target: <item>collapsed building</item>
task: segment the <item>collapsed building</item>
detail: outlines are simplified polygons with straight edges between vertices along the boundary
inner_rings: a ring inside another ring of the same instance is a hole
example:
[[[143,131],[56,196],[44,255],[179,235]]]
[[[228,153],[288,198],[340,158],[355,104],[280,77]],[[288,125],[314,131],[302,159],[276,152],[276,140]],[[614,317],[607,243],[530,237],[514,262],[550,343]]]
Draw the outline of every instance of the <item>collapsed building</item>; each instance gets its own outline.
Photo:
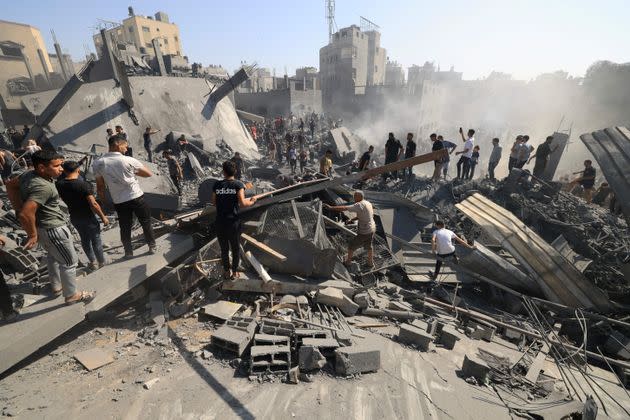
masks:
[[[628,245],[628,130],[614,127],[581,137],[599,162],[622,212],[616,213],[563,191],[561,183],[535,179],[517,168],[503,181],[478,180],[435,183],[424,177],[382,180],[382,175],[438,160],[443,150],[354,173],[348,165],[367,145],[345,128],[326,127],[323,119],[311,143],[333,148],[338,177],[322,177],[311,162],[304,176],[287,175],[287,168],[269,160],[253,141],[228,100],[220,99],[235,83],[216,88],[205,103],[183,80],[131,77],[133,108],[126,104],[124,80],[119,89],[112,80],[77,84],[81,95],[67,95],[68,90],[29,96],[25,102],[39,118],[48,114],[51,103],[59,106],[40,128],[52,144],[68,153],[101,154],[95,141],[114,120],[139,139],[142,126],[169,127],[162,147],[174,147],[180,133],[186,133],[194,147],[180,153],[192,169],[183,197],[174,199],[167,177],[160,175],[142,188],[152,194],[156,231],[160,233],[156,255],[144,255],[142,241],[135,240],[139,257],[121,261],[115,226],[103,234],[111,264],[93,272],[86,271],[81,286],[97,292],[89,305],[60,306],[56,299],[47,299],[47,276],[41,253],[25,251],[13,243],[1,257],[21,316],[17,322],[0,326],[0,368],[7,397],[4,413],[17,414],[26,398],[11,392],[26,362],[41,367],[41,376],[50,363],[70,363],[99,377],[123,375],[123,383],[112,391],[112,402],[126,398],[120,391],[155,390],[179,382],[172,374],[188,366],[202,375],[222,374],[222,381],[206,380],[220,394],[238,394],[245,383],[280,391],[275,383],[320,383],[330,376],[371,383],[371,375],[393,387],[406,375],[395,359],[420,354],[422,375],[435,375],[441,386],[412,385],[419,409],[457,419],[470,407],[504,416],[517,414],[549,418],[598,412],[616,418],[628,415],[626,390],[630,373],[628,302],[630,249]],[[207,203],[208,185],[220,177],[219,163],[238,149],[247,159],[248,196],[258,196],[257,204],[241,211],[243,220],[242,249],[244,272],[241,278],[226,280],[220,275],[219,249],[213,227],[214,209]],[[356,233],[346,216],[329,212],[323,204],[339,205],[351,200],[352,188],[359,187],[375,208],[374,267],[368,267],[366,253],[360,250],[348,267],[341,262],[348,242]],[[432,225],[438,218],[477,248],[461,251],[459,264],[450,264],[435,280],[428,274],[436,261],[431,251]],[[108,313],[125,313],[135,301],[148,305],[125,322],[134,329],[101,323],[95,333],[90,326]],[[147,351],[155,352],[165,362],[153,363],[130,380],[119,369]],[[19,224],[6,202],[1,222],[10,239],[20,241]],[[261,405],[233,401],[226,404],[236,416],[245,412],[266,415]],[[87,325],[77,349],[58,342],[82,325]],[[34,355],[49,352],[51,342],[57,343],[51,361],[37,360]],[[407,417],[413,416],[410,408],[391,403]],[[372,413],[392,414],[369,404]],[[447,401],[457,394],[458,407]],[[133,124],[134,116],[148,123]],[[484,395],[488,402],[474,401]],[[93,376],[81,381],[87,386]]]

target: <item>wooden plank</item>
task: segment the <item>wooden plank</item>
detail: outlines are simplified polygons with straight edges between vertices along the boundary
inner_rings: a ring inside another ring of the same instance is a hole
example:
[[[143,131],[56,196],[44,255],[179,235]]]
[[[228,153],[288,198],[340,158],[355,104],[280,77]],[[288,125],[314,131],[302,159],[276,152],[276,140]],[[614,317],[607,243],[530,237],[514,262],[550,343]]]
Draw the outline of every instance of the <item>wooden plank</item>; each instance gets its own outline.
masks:
[[[295,200],[291,200],[292,209],[294,214],[295,220],[296,218],[298,233],[300,238],[304,238],[305,235],[303,229],[299,214]]]
[[[274,250],[265,244],[248,235],[244,233],[241,233],[241,238],[255,247],[273,257],[283,262],[287,260],[287,257]]]
[[[135,250],[137,257],[132,259],[115,261],[78,280],[79,290],[92,290],[96,292],[96,298],[88,305],[78,304],[66,306],[62,297],[39,302],[24,309],[17,321],[0,327],[0,374],[26,357],[84,320],[86,314],[103,308],[129,290],[138,285],[170,263],[183,256],[194,249],[192,238],[181,234],[169,234],[156,240],[157,254],[151,255],[147,253],[149,247],[145,246]]]

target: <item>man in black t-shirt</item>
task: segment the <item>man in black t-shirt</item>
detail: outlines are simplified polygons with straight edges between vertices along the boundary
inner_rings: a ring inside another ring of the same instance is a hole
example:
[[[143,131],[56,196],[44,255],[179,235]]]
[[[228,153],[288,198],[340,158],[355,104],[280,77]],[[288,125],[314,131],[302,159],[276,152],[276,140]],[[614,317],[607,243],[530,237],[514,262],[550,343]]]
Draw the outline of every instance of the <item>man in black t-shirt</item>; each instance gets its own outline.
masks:
[[[146,127],[145,133],[143,134],[144,146],[145,150],[147,153],[149,162],[153,162],[152,159],[152,142],[151,135],[158,133],[161,130],[154,130],[150,127]]]
[[[81,239],[82,247],[90,263],[90,269],[94,270],[101,267],[105,264],[105,260],[102,243],[100,235],[100,226],[94,214],[99,216],[105,226],[110,222],[95,199],[92,185],[79,177],[80,173],[80,163],[73,161],[67,161],[63,163],[64,178],[57,181],[56,186],[60,196],[67,206],[70,214],[70,221],[77,231]]]
[[[581,173],[581,177],[574,180],[570,183],[570,187],[573,188],[578,184],[580,184],[584,191],[584,198],[587,203],[591,203],[592,199],[593,188],[595,183],[596,175],[596,171],[592,164],[592,160],[585,160],[584,163],[585,169],[581,171],[573,173],[575,175]]]
[[[413,134],[408,132],[407,136],[407,140],[404,157],[407,159],[414,157],[416,154],[416,150],[417,146],[413,138]],[[403,169],[403,176],[407,174],[408,169],[408,176],[411,177],[413,173],[412,166]]]
[[[527,163],[529,164],[531,160],[535,158],[535,164],[533,170],[533,175],[538,178],[542,178],[544,174],[547,164],[550,155],[556,150],[558,146],[552,149],[551,146],[553,140],[553,136],[548,136],[545,141],[545,142],[539,145],[534,155],[530,157]]]
[[[222,164],[224,179],[215,183],[213,187],[212,202],[216,208],[215,230],[221,250],[221,256],[224,273],[224,278],[237,278],[240,276],[238,271],[239,263],[239,246],[240,228],[239,207],[248,207],[253,205],[256,201],[256,197],[245,198],[243,183],[235,179],[237,169],[236,164],[232,161],[226,161]],[[231,249],[232,255],[232,262],[230,265],[229,253]]]
[[[364,171],[368,169],[372,158],[371,157],[374,150],[374,148],[371,144],[368,149],[362,156],[359,162],[358,169],[360,171]]]
[[[430,136],[430,140],[432,141],[432,152],[435,152],[444,149],[444,145],[442,141],[438,137],[436,133],[432,133]],[[439,180],[440,178],[443,163],[443,158],[434,160],[434,172],[432,178],[435,181]]]
[[[385,164],[392,163],[398,161],[403,151],[403,147],[399,140],[395,138],[393,133],[390,132],[388,139],[385,145]],[[398,178],[398,171],[394,171],[388,174],[394,178]],[[383,176],[386,179],[388,175],[386,172]]]

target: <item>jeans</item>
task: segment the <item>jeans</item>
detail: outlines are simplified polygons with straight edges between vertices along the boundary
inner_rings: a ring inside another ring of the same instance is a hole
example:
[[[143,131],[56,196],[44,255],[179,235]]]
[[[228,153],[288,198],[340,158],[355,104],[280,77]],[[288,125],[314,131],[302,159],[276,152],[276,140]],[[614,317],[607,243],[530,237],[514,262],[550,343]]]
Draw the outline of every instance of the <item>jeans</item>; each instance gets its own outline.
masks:
[[[445,180],[448,174],[448,170],[450,162],[450,160],[449,160],[442,162],[442,170]]]
[[[435,161],[434,164],[434,171],[432,177],[433,180],[438,180],[440,179],[440,175],[442,168],[443,163],[441,162]]]
[[[467,157],[461,155],[460,159],[457,164],[457,178],[461,178],[465,179],[470,169],[470,165],[471,159]],[[463,173],[462,171],[463,168]]]
[[[523,160],[525,161],[519,161],[513,166],[520,169],[522,169],[523,168],[527,161],[528,160]]]
[[[293,173],[294,175],[296,171],[297,161],[295,159],[290,159],[289,161],[292,175]]]
[[[508,164],[508,168],[509,172],[515,167],[519,159],[511,157],[510,156]]]
[[[96,261],[101,264],[105,264],[105,260],[100,233],[100,226],[98,222],[95,218],[90,219],[76,220],[71,220],[81,239],[81,245],[90,263],[94,263]]]
[[[3,275],[0,270],[0,310],[4,316],[11,314],[14,311],[12,301],[10,296],[10,292]]]
[[[46,229],[38,228],[38,239],[39,243],[47,252],[47,265],[49,278],[53,291],[62,289],[64,297],[68,298],[76,294],[76,268],[78,263],[78,259],[73,244],[73,240],[71,232],[67,225]]]
[[[150,248],[155,247],[155,240],[151,222],[150,209],[144,200],[144,195],[132,200],[114,205],[116,211],[119,219],[119,223],[121,240],[126,254],[132,254],[133,250],[131,242],[131,232],[133,221],[133,215],[135,214],[142,228],[145,239]]]
[[[145,144],[144,147],[146,151],[148,156],[148,160],[149,162],[153,162],[152,159],[152,151],[151,144]]]
[[[469,170],[467,174],[464,175],[468,178],[466,179],[472,179],[474,176],[475,169],[478,163],[470,161]]]
[[[495,176],[494,171],[497,165],[498,165],[498,161],[496,162],[489,162],[488,167],[489,178],[493,180],[495,179]]]
[[[231,268],[237,270],[240,262],[239,258],[240,246],[239,248],[240,226],[240,222],[238,221],[217,221],[215,224],[215,228],[221,251],[221,257],[223,269],[227,272]],[[232,255],[232,264],[230,264],[229,255],[231,249]]]
[[[434,277],[437,278],[443,264],[443,261],[447,259],[452,258],[454,263],[456,264],[458,263],[458,259],[454,251],[453,253],[447,254],[437,254],[437,256],[434,273]]]

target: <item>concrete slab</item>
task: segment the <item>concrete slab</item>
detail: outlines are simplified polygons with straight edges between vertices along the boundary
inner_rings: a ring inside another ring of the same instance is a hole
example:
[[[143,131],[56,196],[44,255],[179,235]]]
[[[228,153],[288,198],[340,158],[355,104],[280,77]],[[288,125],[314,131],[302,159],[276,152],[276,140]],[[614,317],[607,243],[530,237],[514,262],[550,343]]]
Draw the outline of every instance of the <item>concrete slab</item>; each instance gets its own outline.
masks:
[[[202,307],[200,313],[204,317],[216,318],[225,321],[232,317],[243,305],[241,304],[223,300],[217,302],[211,303]]]
[[[74,355],[74,358],[80,363],[89,371],[91,371],[99,368],[113,362],[114,361],[113,357],[111,353],[107,352],[100,348],[94,348],[87,350],[83,351]]]
[[[344,376],[370,372],[374,372],[380,369],[381,365],[380,354],[380,350],[373,348],[359,345],[359,346],[342,347],[335,351],[335,365],[336,373]]]

